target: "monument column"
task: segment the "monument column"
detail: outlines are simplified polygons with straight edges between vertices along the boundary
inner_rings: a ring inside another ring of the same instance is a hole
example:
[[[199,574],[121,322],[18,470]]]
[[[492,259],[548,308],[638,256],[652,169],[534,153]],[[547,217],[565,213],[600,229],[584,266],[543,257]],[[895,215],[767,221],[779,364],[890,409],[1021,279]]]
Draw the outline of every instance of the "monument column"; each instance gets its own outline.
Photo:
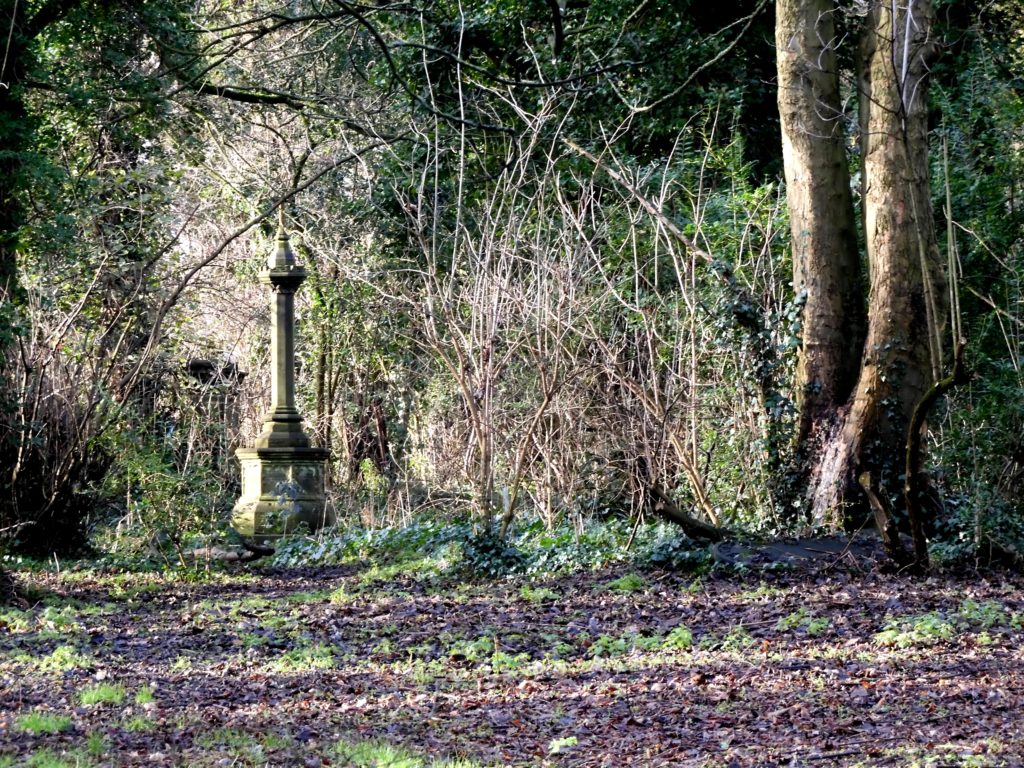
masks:
[[[252,448],[240,448],[236,452],[242,466],[242,493],[235,505],[232,524],[241,535],[265,541],[293,532],[303,522],[312,531],[333,522],[324,489],[324,472],[328,451],[310,446],[310,441],[303,429],[301,416],[295,404],[295,338],[294,297],[308,273],[296,262],[282,219],[278,230],[276,247],[259,279],[271,288],[271,406],[263,421],[263,427]]]

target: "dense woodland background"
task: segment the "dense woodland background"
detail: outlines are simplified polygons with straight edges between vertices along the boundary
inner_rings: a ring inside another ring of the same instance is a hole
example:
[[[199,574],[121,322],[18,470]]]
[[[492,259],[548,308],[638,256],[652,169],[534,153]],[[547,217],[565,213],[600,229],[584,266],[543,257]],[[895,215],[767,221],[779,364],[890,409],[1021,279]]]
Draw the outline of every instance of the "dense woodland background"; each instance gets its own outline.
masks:
[[[332,450],[331,491],[342,526],[399,526],[415,520],[467,521],[474,541],[505,541],[521,530],[580,531],[594,520],[677,518],[689,534],[787,535],[877,522],[925,537],[944,560],[1016,559],[1024,543],[1024,403],[1021,366],[1024,259],[1024,13],[1014,1],[912,3],[893,12],[874,3],[563,0],[420,3],[0,0],[3,58],[0,92],[0,296],[2,359],[0,548],[39,555],[101,547],[177,550],[222,531],[239,485],[232,449],[252,437],[268,400],[268,298],[256,278],[272,245],[279,207],[310,275],[299,305],[301,406],[315,442]],[[923,435],[921,474],[906,482],[908,436]],[[927,388],[951,374],[961,338],[966,367],[928,404]],[[878,242],[879,216],[903,243]],[[812,197],[829,184],[833,208],[816,207]],[[895,559],[924,564],[896,541]],[[917,430],[913,410],[924,403],[928,420]]]

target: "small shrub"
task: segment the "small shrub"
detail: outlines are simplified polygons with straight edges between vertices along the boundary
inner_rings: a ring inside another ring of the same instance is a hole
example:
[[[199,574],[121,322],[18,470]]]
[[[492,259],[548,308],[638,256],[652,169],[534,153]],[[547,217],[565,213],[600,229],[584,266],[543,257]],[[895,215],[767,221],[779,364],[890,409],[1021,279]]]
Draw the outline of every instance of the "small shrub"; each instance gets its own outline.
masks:
[[[481,534],[466,539],[462,544],[462,565],[469,573],[493,578],[524,571],[528,561],[526,555],[518,548],[495,535]]]
[[[488,636],[482,636],[472,641],[466,640],[456,641],[451,647],[449,651],[449,657],[456,658],[463,658],[471,662],[476,662],[481,660],[494,653],[495,648],[493,639]]]
[[[629,638],[623,637],[616,637],[608,635],[602,635],[595,639],[588,650],[591,657],[596,658],[612,658],[624,655],[631,650],[632,644]]]
[[[605,585],[605,589],[623,594],[630,594],[648,589],[648,583],[643,577],[635,573],[629,573]]]
[[[937,613],[932,613],[900,619],[894,619],[887,622],[885,629],[875,635],[875,642],[880,645],[901,648],[932,645],[952,639],[956,633],[956,627]]]
[[[675,650],[687,650],[693,648],[693,636],[691,630],[687,627],[683,625],[678,625],[669,632],[665,637],[662,644],[664,648]]]
[[[545,602],[557,600],[560,597],[558,593],[548,588],[542,587],[538,587],[534,588],[529,585],[523,585],[520,590],[520,594],[526,601],[536,605]]]

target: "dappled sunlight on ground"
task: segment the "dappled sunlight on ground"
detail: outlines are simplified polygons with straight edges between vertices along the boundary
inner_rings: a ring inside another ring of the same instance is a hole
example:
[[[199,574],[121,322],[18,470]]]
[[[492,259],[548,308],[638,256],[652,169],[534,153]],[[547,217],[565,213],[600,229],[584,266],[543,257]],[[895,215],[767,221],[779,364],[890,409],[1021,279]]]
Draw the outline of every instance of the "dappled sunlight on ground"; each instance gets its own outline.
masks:
[[[145,575],[113,576],[84,572],[21,575],[36,588],[37,603],[26,610],[0,609],[0,765],[377,765],[426,766],[467,759],[465,766],[780,765],[1013,765],[1024,759],[1024,740],[1016,714],[1022,708],[1022,578],[1000,574],[963,582],[951,577],[911,580],[875,574],[793,572],[695,577],[661,571],[630,572],[617,568],[542,579],[463,584],[431,575],[403,574],[387,581],[361,580],[359,567],[229,574],[193,584]],[[120,693],[95,693],[105,685]]]

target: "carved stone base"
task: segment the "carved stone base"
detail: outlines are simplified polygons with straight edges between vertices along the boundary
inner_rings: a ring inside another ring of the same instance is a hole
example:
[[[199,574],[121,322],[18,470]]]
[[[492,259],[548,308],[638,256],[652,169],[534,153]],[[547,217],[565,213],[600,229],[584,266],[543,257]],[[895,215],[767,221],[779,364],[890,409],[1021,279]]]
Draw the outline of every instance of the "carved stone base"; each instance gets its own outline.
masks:
[[[310,532],[334,523],[334,513],[326,499],[324,482],[325,463],[329,456],[328,450],[306,447],[238,448],[236,455],[241,463],[242,492],[233,509],[232,525],[240,535],[258,542],[267,542],[300,530],[300,525],[304,523]]]

